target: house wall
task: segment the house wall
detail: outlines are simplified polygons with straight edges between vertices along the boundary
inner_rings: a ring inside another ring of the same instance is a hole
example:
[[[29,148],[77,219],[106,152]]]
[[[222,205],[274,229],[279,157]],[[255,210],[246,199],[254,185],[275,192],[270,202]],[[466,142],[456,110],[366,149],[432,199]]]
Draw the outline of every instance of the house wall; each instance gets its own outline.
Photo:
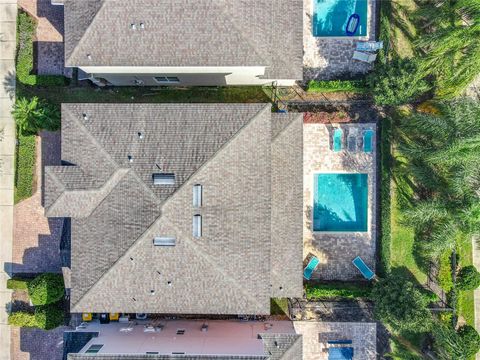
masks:
[[[151,86],[165,86],[169,85],[180,86],[214,86],[237,85],[262,85],[277,81],[278,85],[287,86],[293,86],[296,80],[261,79],[265,72],[265,67],[257,66],[259,67],[90,67],[80,67],[81,70],[95,78],[102,78],[107,80],[111,85],[118,86],[131,86],[136,84],[135,80],[140,80],[142,85]],[[154,80],[154,76],[174,76],[179,78],[180,83],[160,83]]]

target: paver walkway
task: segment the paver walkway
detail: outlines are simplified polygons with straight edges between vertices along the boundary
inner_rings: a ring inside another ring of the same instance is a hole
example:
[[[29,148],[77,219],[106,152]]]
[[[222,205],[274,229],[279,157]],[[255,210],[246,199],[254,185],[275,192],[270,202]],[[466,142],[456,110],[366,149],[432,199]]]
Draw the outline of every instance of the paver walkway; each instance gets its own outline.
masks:
[[[11,271],[12,254],[13,222],[14,156],[15,150],[15,125],[11,115],[11,111],[14,99],[15,83],[15,64],[16,32],[16,23],[17,5],[16,0],[0,0],[0,360],[10,360],[10,328],[8,324],[8,315],[6,310],[11,302],[11,291],[6,289],[6,282]]]
[[[36,180],[37,187],[32,197],[26,199],[15,205],[14,210],[14,218],[22,221],[15,221],[14,228],[14,241],[12,259],[13,263],[12,268],[13,274],[24,273],[57,272],[61,272],[60,242],[63,223],[63,218],[49,218],[45,217],[42,201],[43,170],[46,165],[60,165],[60,132],[49,132],[43,131],[36,139]]]

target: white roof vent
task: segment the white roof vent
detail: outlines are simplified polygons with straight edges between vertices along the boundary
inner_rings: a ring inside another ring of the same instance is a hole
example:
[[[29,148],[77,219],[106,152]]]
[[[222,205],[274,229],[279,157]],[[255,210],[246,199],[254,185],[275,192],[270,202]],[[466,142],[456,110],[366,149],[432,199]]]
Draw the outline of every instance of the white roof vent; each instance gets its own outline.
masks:
[[[135,23],[131,23],[130,25],[130,29],[135,30],[137,29],[137,25]]]
[[[202,205],[202,195],[203,191],[202,186],[203,185],[197,184],[193,186],[193,207],[198,208],[200,208]]]
[[[175,174],[171,173],[153,173],[152,177],[154,185],[175,185]]]
[[[153,245],[156,246],[175,246],[176,242],[176,238],[174,237],[155,237],[153,240]]]
[[[202,216],[198,214],[197,214],[193,216],[193,237],[194,237],[198,238],[202,236]]]

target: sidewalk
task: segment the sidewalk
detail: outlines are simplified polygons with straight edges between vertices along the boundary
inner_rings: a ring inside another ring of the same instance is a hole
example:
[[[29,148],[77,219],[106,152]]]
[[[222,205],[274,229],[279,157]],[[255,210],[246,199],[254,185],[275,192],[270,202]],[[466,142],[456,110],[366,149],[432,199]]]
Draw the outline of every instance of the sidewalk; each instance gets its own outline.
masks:
[[[15,79],[16,20],[17,8],[16,0],[0,0],[0,267],[0,360],[10,360],[10,345],[11,339],[10,328],[7,321],[8,317],[6,310],[11,300],[11,291],[6,289],[6,282],[9,277],[12,259],[13,219],[13,206],[15,135],[15,125],[10,113],[14,99]]]

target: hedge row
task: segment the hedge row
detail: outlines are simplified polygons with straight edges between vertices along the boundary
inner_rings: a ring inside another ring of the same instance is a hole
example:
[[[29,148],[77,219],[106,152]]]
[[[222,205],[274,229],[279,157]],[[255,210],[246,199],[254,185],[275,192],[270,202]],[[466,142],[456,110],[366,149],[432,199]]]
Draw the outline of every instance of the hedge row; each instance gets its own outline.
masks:
[[[311,285],[306,283],[305,288],[306,296],[308,300],[334,299],[335,298],[349,299],[364,298],[369,298],[372,290],[371,284],[367,283],[357,284],[359,283],[328,282],[330,283],[315,284]]]
[[[27,290],[28,284],[31,280],[32,279],[19,279],[13,278],[7,280],[7,289],[16,290]]]
[[[10,325],[15,326],[23,327],[38,328],[48,330],[58,327],[64,323],[64,312],[59,304],[49,304],[51,305],[40,306],[36,307],[34,314],[27,312],[22,311],[13,313],[9,315],[8,321]]]
[[[311,80],[308,85],[307,92],[318,93],[343,92],[363,93],[367,91],[365,81],[361,80],[341,80],[323,81],[319,81]]]

